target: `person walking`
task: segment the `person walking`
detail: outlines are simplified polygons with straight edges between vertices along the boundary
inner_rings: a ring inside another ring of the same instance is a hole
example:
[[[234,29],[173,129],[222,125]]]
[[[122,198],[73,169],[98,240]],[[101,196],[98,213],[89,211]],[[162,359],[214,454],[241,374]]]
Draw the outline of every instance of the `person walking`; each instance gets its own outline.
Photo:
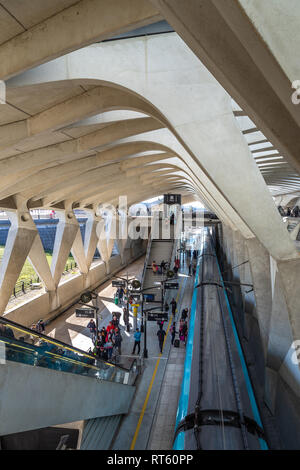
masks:
[[[160,266],[162,274],[165,272],[166,266],[166,262],[163,260],[162,259]]]
[[[174,345],[174,343],[176,332],[176,322],[173,322],[173,324],[170,329],[171,339],[171,344]]]
[[[166,333],[164,330],[165,329],[159,329],[157,333],[159,343],[160,353],[164,352],[163,351],[163,348],[164,340]]]
[[[91,319],[87,326],[90,330],[90,331],[92,338],[93,344],[96,338],[97,330],[96,324],[94,320],[95,319]]]
[[[176,299],[175,301],[174,297],[170,303],[172,308],[172,315],[175,316],[176,312],[177,304]]]
[[[141,331],[140,333],[139,328],[136,328],[136,330],[134,334],[134,340],[135,340],[133,349],[132,354],[133,355],[135,354],[135,350],[137,346],[138,348],[138,353],[137,351],[138,356],[140,353],[140,349],[141,335]]]
[[[188,308],[186,308],[182,310],[181,318],[185,321],[187,319],[188,315]]]

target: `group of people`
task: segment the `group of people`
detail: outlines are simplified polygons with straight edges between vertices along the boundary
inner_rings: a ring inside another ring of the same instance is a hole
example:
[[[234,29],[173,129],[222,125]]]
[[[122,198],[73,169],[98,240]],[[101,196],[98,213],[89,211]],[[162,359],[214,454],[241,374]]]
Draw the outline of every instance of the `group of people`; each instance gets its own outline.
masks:
[[[152,270],[154,274],[164,274],[169,267],[169,263],[163,260],[162,260],[160,264],[157,264],[155,260],[153,260],[152,263]]]
[[[300,209],[298,205],[296,205],[296,206],[292,208],[288,207],[285,210],[282,206],[278,206],[278,210],[283,217],[300,217]]]
[[[106,328],[103,325],[102,329],[97,331],[97,327],[95,322],[92,318],[87,326],[90,330],[94,347],[92,351],[93,355],[97,358],[105,360],[110,360],[112,357],[114,349],[121,356],[121,346],[123,338],[122,337],[119,325],[119,319],[117,315],[113,315],[113,317]]]
[[[170,329],[171,339],[171,344],[174,345],[175,339],[176,334],[179,334],[179,341],[184,343],[185,346],[187,338],[188,330],[187,320],[188,316],[188,308],[186,308],[182,310],[182,312],[179,325],[179,329],[180,330],[176,331],[176,322],[173,322],[173,323]]]
[[[154,259],[152,262],[152,270],[154,274],[164,274],[167,270],[169,267],[169,263],[163,260],[158,265]],[[173,270],[175,274],[177,274],[180,267],[180,259],[175,257]]]

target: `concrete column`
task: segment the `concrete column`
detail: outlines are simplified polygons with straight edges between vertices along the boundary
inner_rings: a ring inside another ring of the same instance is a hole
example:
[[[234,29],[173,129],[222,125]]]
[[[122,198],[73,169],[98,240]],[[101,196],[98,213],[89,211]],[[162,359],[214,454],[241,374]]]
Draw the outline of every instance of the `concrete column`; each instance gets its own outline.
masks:
[[[0,314],[3,314],[23,266],[35,240],[38,236],[38,232],[29,212],[24,209],[23,210],[7,211],[7,215],[11,223],[2,261],[0,265]]]
[[[252,239],[247,239],[246,243],[248,251],[249,263],[254,291],[256,306],[256,314],[259,324],[265,359],[266,359],[268,346],[270,322],[272,309],[272,289],[271,276],[270,255],[256,237]]]
[[[55,285],[58,286],[63,272],[65,267],[66,262],[76,237],[77,233],[80,229],[74,213],[72,210],[66,210],[62,211],[57,211],[59,222],[57,226],[51,267],[51,271]]]
[[[128,216],[124,213],[120,213],[118,218],[117,221],[116,227],[117,231],[117,238],[116,240],[120,255],[122,264],[124,264],[124,255],[128,240],[128,224],[129,226]]]
[[[101,218],[97,216],[91,211],[87,211],[87,218],[85,234],[84,243],[84,250],[87,266],[89,270],[92,263],[97,246],[98,240],[97,230],[97,226],[101,220]]]
[[[78,225],[78,230],[75,237],[72,248],[71,247],[71,252],[79,268],[81,273],[86,274],[88,273],[89,269],[87,265],[85,253],[79,224]]]
[[[38,275],[45,285],[47,291],[55,291],[55,284],[52,277],[50,269],[44,250],[41,240],[39,235],[35,237],[35,238],[30,251],[28,255],[29,260],[34,268]]]
[[[280,281],[285,303],[287,307],[289,320],[291,327],[294,340],[300,339],[300,314],[299,316],[300,308],[299,281],[300,279],[300,259],[295,260],[283,261],[278,261],[277,265],[278,271],[278,276],[280,277]]]
[[[109,272],[109,268],[108,263],[110,256],[108,253],[107,242],[107,236],[105,230],[105,223],[104,219],[102,219],[97,226],[97,232],[99,239],[98,237],[97,247],[100,253],[102,261],[105,263],[107,273]]]

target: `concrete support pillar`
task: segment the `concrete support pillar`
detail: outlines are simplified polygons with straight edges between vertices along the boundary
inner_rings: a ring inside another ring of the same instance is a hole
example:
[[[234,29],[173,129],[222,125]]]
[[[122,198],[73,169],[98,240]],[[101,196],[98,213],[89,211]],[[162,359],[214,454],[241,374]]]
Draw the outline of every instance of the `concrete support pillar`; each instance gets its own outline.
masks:
[[[97,230],[97,226],[101,220],[101,218],[97,216],[91,211],[87,211],[87,218],[85,234],[84,243],[84,251],[86,259],[86,263],[89,270],[95,254],[97,246],[98,240]]]
[[[108,262],[110,258],[110,254],[108,249],[107,236],[105,220],[103,219],[102,219],[97,226],[97,233],[99,237],[97,243],[97,247],[100,253],[102,261],[105,263],[106,268],[106,272],[108,275],[109,271],[109,267]]]
[[[128,228],[129,224],[128,215],[124,212],[120,212],[118,217],[116,226],[117,232],[117,236],[116,240],[122,264],[126,263],[125,262],[124,256],[126,247],[128,246]]]
[[[300,339],[300,314],[299,316],[300,308],[299,283],[300,276],[300,258],[296,260],[280,261],[277,262],[278,276],[280,276],[280,280],[286,305],[287,306],[288,314],[294,340]]]
[[[39,235],[36,227],[31,217],[29,211],[23,210],[7,211],[7,215],[11,223],[5,248],[3,258],[0,265],[0,314],[3,314],[23,266],[35,240]]]
[[[88,274],[89,268],[87,265],[85,253],[79,224],[78,225],[79,229],[78,230],[75,237],[72,248],[71,247],[71,252],[79,268],[81,273],[86,274]]]
[[[36,236],[31,248],[30,253],[29,251],[28,257],[31,263],[38,275],[45,285],[47,291],[55,291],[55,284],[52,277],[50,269],[44,250],[40,237]]]
[[[248,249],[249,263],[254,291],[256,306],[255,312],[259,323],[261,337],[265,359],[266,361],[267,355],[270,323],[272,308],[272,289],[271,276],[270,255],[256,237],[252,239],[247,239],[246,244]]]
[[[76,237],[77,233],[80,229],[74,213],[72,210],[66,210],[64,211],[57,211],[57,213],[59,220],[57,227],[54,245],[52,262],[51,267],[51,271],[55,285],[58,286],[63,272],[65,267],[66,262]]]
[[[292,230],[290,233],[291,239],[295,241],[297,240],[298,235],[300,228],[300,221]]]

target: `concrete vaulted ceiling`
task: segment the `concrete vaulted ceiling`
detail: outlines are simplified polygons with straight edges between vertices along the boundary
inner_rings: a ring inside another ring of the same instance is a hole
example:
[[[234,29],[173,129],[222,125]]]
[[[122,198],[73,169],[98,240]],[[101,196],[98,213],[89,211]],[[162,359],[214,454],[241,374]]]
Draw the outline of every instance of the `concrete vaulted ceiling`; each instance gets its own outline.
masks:
[[[186,165],[174,150],[154,139],[157,131],[163,129],[167,132],[168,123],[162,114],[145,100],[129,91],[111,84],[88,80],[69,80],[7,89],[7,104],[0,107],[0,120],[3,124],[0,128],[0,171],[5,178],[0,189],[0,199],[4,208],[10,198],[12,206],[15,195],[26,202],[29,208],[46,207],[76,207],[95,206],[119,195],[134,195],[135,201],[153,194],[155,185],[170,191],[173,186],[185,193],[186,183],[190,182],[188,174],[175,176],[179,169],[185,171]],[[152,132],[151,142],[138,137]],[[17,110],[15,117],[10,111],[8,123],[7,108]],[[129,138],[134,136],[134,140],[125,142]]]
[[[178,191],[184,195],[199,198],[229,226],[240,231],[247,238],[257,236],[275,257],[290,257],[294,249],[287,238],[286,244],[273,241],[264,220],[270,219],[283,240],[287,235],[266,184],[274,195],[297,190],[299,181],[299,109],[292,105],[286,85],[293,69],[288,67],[283,55],[278,56],[276,47],[267,48],[263,39],[274,40],[260,24],[259,35],[252,24],[257,15],[246,0],[220,2],[216,0],[135,0],[44,0],[0,0],[0,79],[6,80],[7,89],[6,104],[0,106],[0,169],[3,179],[0,189],[0,206],[5,210],[22,204],[28,208],[51,207],[56,208],[95,207],[104,201],[117,203],[119,195],[127,194],[129,201],[137,202],[167,191]],[[130,40],[101,42],[165,19],[184,41],[175,32]],[[236,122],[249,116],[250,127]],[[265,75],[265,63],[273,73],[272,77]],[[232,110],[230,96],[239,104]],[[259,204],[262,210],[259,217],[254,209]],[[256,97],[253,87],[254,81],[259,91]],[[290,72],[284,76],[283,66]]]

